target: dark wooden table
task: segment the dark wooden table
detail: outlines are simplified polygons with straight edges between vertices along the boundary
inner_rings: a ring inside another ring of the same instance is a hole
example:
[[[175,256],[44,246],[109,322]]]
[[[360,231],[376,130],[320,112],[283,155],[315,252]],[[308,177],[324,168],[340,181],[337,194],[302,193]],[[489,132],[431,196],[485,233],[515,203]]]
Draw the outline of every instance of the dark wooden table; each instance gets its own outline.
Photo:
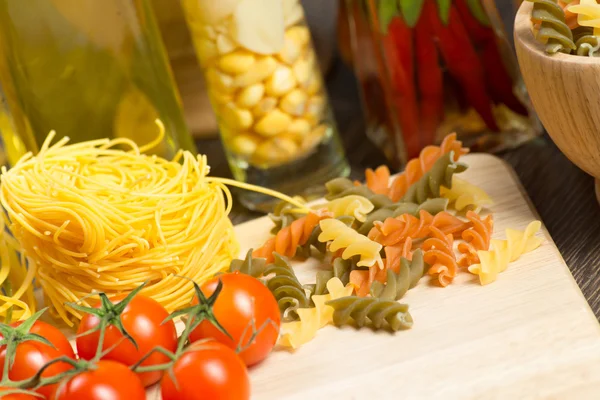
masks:
[[[524,186],[595,314],[600,320],[600,208],[594,196],[593,179],[573,165],[557,148],[548,137],[544,136],[516,149],[499,155],[513,166]],[[337,62],[327,78],[331,100],[343,139],[354,177],[361,178],[365,168],[378,166],[385,163],[385,159],[365,135],[365,127],[355,80],[351,71],[342,62]],[[219,176],[230,176],[221,145],[217,138],[197,141],[199,151],[208,155],[213,174]],[[232,213],[233,223],[239,223],[262,215],[242,208],[237,201]]]

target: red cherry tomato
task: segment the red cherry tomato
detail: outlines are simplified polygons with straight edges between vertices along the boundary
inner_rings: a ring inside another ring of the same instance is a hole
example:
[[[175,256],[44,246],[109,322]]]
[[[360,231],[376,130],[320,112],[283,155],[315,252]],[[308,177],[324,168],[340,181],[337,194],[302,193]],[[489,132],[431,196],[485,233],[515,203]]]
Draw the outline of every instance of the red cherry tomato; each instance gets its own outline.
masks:
[[[156,301],[143,295],[136,295],[125,308],[120,317],[124,329],[135,339],[138,349],[129,340],[125,339],[119,330],[114,326],[109,326],[105,331],[103,350],[117,346],[102,358],[105,360],[113,360],[129,366],[133,365],[154,348],[160,346],[172,352],[176,351],[177,341],[177,332],[173,321],[163,322],[169,315],[165,308]],[[78,336],[76,343],[79,356],[84,359],[92,359],[95,355],[99,338],[99,331],[88,335]],[[86,314],[81,321],[77,331],[78,335],[91,330],[99,324],[99,319],[96,315]],[[139,373],[143,386],[149,386],[159,381],[164,371]],[[141,364],[145,366],[161,364],[170,360],[160,353],[155,352]],[[122,295],[111,299],[112,303],[117,303],[126,296]],[[100,308],[100,302],[93,307]]]
[[[74,352],[66,337],[56,328],[48,324],[41,321],[36,321],[30,330],[30,333],[35,333],[47,339],[53,344],[55,348],[36,341],[26,341],[17,345],[14,362],[9,372],[9,378],[14,381],[27,379],[35,375],[44,365],[53,360],[62,356],[66,356],[70,358],[74,358]],[[56,375],[72,368],[69,364],[62,362],[54,364],[44,371],[42,377],[50,377]],[[0,346],[0,376],[3,372],[6,354],[6,346]],[[55,385],[50,385],[37,390],[38,393],[47,396],[52,392]],[[14,327],[19,326],[21,322],[10,325]]]
[[[10,395],[5,395],[0,397],[3,400],[32,400],[39,399],[39,397],[36,397],[32,395],[24,394],[8,394]],[[12,388],[4,387],[0,387],[0,393],[6,390],[10,390]]]
[[[191,342],[207,338],[213,338],[234,350],[240,345],[245,349],[238,354],[248,367],[265,359],[274,346],[278,338],[280,323],[280,313],[277,301],[265,285],[257,279],[247,275],[235,273],[221,275],[202,285],[202,292],[208,297],[214,292],[220,279],[223,284],[223,288],[214,305],[213,311],[217,320],[231,336],[233,340],[220,331],[210,321],[203,321],[190,335]],[[252,343],[248,343],[252,334],[250,323],[254,317],[257,329],[270,319],[272,323],[267,324]]]
[[[33,325],[29,332],[41,335],[51,343],[52,343],[56,350],[70,358],[75,359],[75,354],[72,345],[64,334],[57,328],[47,323],[38,320]],[[24,322],[20,321],[10,325],[17,328],[19,326]]]
[[[101,360],[96,363],[94,368],[79,374],[69,379],[66,383],[58,385],[55,392],[50,399],[55,400],[104,400],[108,399],[113,400],[145,400],[146,396],[144,387],[138,376],[125,365],[114,361],[106,360]]]
[[[165,374],[161,381],[161,394],[163,400],[245,400],[250,398],[250,383],[247,369],[243,361],[233,350],[221,343],[212,340],[192,343],[176,362],[173,367],[173,374],[177,383],[177,387],[169,374]]]

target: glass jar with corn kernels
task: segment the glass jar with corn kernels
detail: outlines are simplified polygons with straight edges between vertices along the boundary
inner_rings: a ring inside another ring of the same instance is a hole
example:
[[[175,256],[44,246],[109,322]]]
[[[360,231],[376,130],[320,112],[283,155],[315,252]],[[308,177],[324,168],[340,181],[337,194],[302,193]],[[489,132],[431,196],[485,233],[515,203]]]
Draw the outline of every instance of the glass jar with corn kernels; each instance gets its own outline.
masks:
[[[333,118],[313,45],[300,0],[183,0],[183,5],[201,67],[205,75],[210,99],[218,120],[221,136],[234,177],[238,180],[263,186],[293,195],[318,195],[318,189],[327,180],[350,173]],[[272,203],[270,198],[259,194],[243,192],[240,200],[251,209],[268,210]]]

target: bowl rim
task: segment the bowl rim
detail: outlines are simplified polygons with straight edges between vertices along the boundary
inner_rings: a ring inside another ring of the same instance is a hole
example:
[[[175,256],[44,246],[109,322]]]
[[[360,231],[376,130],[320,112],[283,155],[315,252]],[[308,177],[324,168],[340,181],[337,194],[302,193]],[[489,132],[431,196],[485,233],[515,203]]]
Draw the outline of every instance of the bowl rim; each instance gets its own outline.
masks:
[[[580,56],[572,54],[559,53],[553,54],[549,54],[545,52],[544,44],[535,39],[532,28],[531,18],[531,14],[533,7],[533,3],[526,0],[521,5],[516,15],[514,27],[514,38],[515,42],[519,42],[530,52],[539,53],[545,57],[549,62],[557,62],[586,65],[600,65],[600,57],[594,57]]]

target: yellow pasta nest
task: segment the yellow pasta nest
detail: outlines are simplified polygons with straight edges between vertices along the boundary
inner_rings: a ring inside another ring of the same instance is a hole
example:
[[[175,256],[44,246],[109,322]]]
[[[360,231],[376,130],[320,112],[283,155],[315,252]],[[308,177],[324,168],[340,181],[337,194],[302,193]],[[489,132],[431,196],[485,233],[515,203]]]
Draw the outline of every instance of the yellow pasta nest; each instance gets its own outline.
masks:
[[[170,311],[189,303],[193,293],[191,279],[199,283],[226,269],[239,250],[228,214],[233,201],[223,179],[208,177],[209,167],[205,156],[195,156],[188,152],[181,152],[171,161],[141,153],[160,141],[141,148],[128,139],[104,139],[69,145],[66,137],[50,146],[55,135],[51,132],[38,155],[27,154],[11,169],[2,168],[0,200],[9,218],[8,228],[35,269],[37,280],[52,311],[70,325],[82,315],[64,304],[88,297],[81,302],[88,305],[90,293],[101,292],[112,294],[130,291],[148,281],[142,293],[155,299]],[[5,273],[4,249],[1,279]]]

